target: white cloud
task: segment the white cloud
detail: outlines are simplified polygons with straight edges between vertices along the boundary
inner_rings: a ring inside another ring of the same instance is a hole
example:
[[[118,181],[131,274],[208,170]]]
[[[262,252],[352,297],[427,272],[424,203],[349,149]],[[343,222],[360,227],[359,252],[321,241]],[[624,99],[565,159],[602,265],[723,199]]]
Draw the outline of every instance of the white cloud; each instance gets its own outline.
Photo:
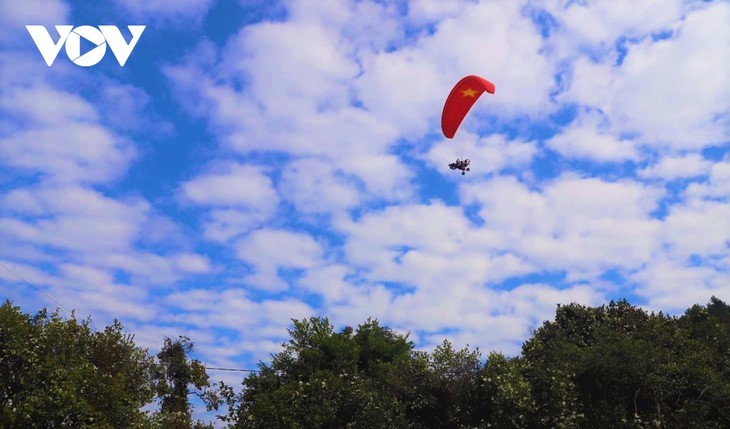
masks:
[[[346,104],[349,98],[346,81],[354,77],[358,71],[355,63],[350,59],[347,44],[343,43],[337,27],[333,28],[320,27],[315,23],[290,21],[286,23],[262,23],[245,28],[228,48],[236,53],[237,67],[246,71],[255,84],[251,88],[251,94],[267,106],[273,114],[291,112],[292,107],[313,107],[317,103],[334,106]],[[286,61],[287,67],[281,67],[282,60]]]
[[[727,270],[716,270],[706,266],[693,266],[676,261],[658,258],[655,262],[633,275],[632,279],[638,283],[637,292],[646,298],[649,307],[662,309],[666,312],[673,313],[682,312],[692,305],[706,303],[712,295],[721,298],[730,296],[730,275]]]
[[[92,123],[97,121],[99,116],[96,109],[89,102],[75,94],[58,90],[51,87],[40,85],[28,88],[19,88],[15,89],[0,100],[0,107],[14,115],[22,115],[25,120],[30,121],[30,125],[42,126],[57,125],[62,125],[70,121],[75,121]]]
[[[415,23],[420,24],[431,23],[440,21],[445,18],[449,18],[457,16],[462,13],[469,3],[468,1],[450,1],[446,2],[439,0],[412,0],[408,5],[408,20]]]
[[[211,211],[205,219],[203,225],[204,237],[209,240],[222,242],[226,242],[251,230],[261,223],[269,217],[269,213],[255,210],[251,211],[247,211],[231,209],[217,209]]]
[[[270,179],[264,172],[263,168],[252,165],[241,165],[231,164],[227,165],[214,166],[209,173],[198,176],[182,184],[182,192],[185,197],[198,204],[219,207],[247,207],[264,205],[268,202],[278,203],[278,197]]]
[[[730,163],[725,161],[710,164],[708,178],[703,182],[690,184],[682,194],[683,200],[669,207],[667,215],[662,223],[663,257],[676,262],[680,268],[689,261],[691,257],[710,258],[721,258],[730,254],[730,205],[727,200],[730,195]],[[703,164],[710,163],[703,160]]]
[[[207,273],[212,269],[208,258],[194,253],[181,253],[173,256],[173,263],[176,268],[182,272],[198,274]]]
[[[73,263],[110,271],[120,270],[130,275],[136,282],[144,284],[170,284],[189,275],[207,273],[213,269],[207,257],[188,251],[175,251],[163,255],[138,249],[138,244],[148,229],[148,223],[159,221],[149,203],[139,198],[115,199],[88,188],[77,186],[42,185],[29,188],[18,188],[0,196],[3,209],[0,213],[0,236],[12,249],[20,244],[30,245],[37,249],[38,253],[26,252],[28,260],[53,263],[58,260],[73,261]],[[13,254],[13,258],[23,258],[22,254]],[[168,238],[173,241],[177,239],[172,233]]]
[[[169,122],[161,118],[151,109],[152,99],[146,91],[136,86],[107,80],[100,82],[98,93],[98,108],[102,116],[103,123],[119,132],[145,132],[152,137],[172,133],[174,126]]]
[[[404,36],[404,26],[398,11],[398,5],[392,2],[381,2],[369,0],[361,1],[319,2],[315,3],[299,0],[287,2],[290,19],[289,22],[308,25],[314,25],[325,28],[340,30],[349,43],[343,43],[347,48],[380,50],[386,49],[390,44],[399,42]]]
[[[730,204],[726,201],[722,202],[712,201],[693,201],[689,204],[673,206],[662,225],[662,236],[669,247],[668,252],[686,257],[693,255],[698,255],[702,256],[727,254],[730,250]]]
[[[0,278],[10,283],[18,283],[17,289],[28,287],[23,285],[19,282],[27,281],[33,285],[42,284],[47,284],[52,282],[53,277],[51,276],[43,270],[39,269],[32,265],[12,261],[5,259],[0,259],[0,261],[7,269],[0,267]],[[7,294],[12,296],[13,294]]]
[[[171,252],[164,254],[141,250],[134,250],[125,252],[109,252],[94,257],[87,255],[82,261],[86,263],[98,265],[110,269],[120,270],[128,274],[132,283],[165,288],[175,287],[176,282],[189,278],[194,275],[213,273],[214,268],[206,256],[193,254],[189,252]]]
[[[312,311],[306,304],[293,300],[278,301],[274,300],[254,301],[247,292],[241,289],[228,289],[216,292],[202,289],[195,289],[187,291],[172,293],[166,299],[166,303],[175,308],[191,312],[194,316],[189,319],[188,324],[200,327],[206,327],[217,326],[243,332],[247,331],[254,327],[270,332],[274,331],[278,327],[266,326],[260,326],[265,322],[278,322],[279,327],[286,327],[290,319],[296,317],[309,316]],[[215,314],[211,317],[206,313],[213,309]],[[296,311],[283,311],[287,307],[294,308]]]
[[[363,73],[354,83],[358,97],[371,114],[381,122],[396,125],[400,133],[413,139],[430,131],[431,124],[446,97],[450,88],[455,82],[447,82],[440,76],[437,66],[427,53],[412,47],[406,47],[397,51],[368,55],[363,62]]]
[[[693,199],[702,198],[730,198],[730,161],[725,161],[712,164],[708,180],[704,183],[696,183],[692,184],[687,188],[686,193],[688,197]]]
[[[412,44],[395,51],[370,55],[364,62],[362,75],[358,77],[357,88],[365,106],[375,115],[385,121],[397,123],[400,130],[410,139],[436,130],[431,128],[440,113],[444,100],[455,83],[462,77],[469,74],[479,74],[496,84],[496,94],[480,100],[462,125],[462,129],[470,129],[481,114],[507,118],[517,115],[546,113],[552,109],[549,94],[553,86],[553,67],[540,52],[543,46],[542,39],[528,16],[523,16],[521,6],[516,2],[488,3],[466,4],[461,13],[438,23],[433,34],[425,35]]]
[[[461,15],[440,22],[432,38],[425,38],[420,44],[443,76],[452,76],[443,90],[438,92],[440,101],[444,99],[451,87],[463,76],[469,74],[478,74],[495,83],[497,93],[476,105],[476,112],[484,112],[501,117],[510,117],[514,115],[546,113],[553,109],[549,100],[549,93],[553,87],[553,66],[541,53],[543,40],[529,16],[523,15],[522,5],[517,2],[489,3],[470,3]],[[468,126],[468,120],[461,126]]]
[[[322,72],[319,67],[307,66],[300,71],[295,64],[290,67],[280,67],[280,61],[288,56],[283,48],[267,47],[263,38],[260,43],[251,44],[255,51],[245,63],[246,68],[256,65],[255,70],[270,63],[271,67],[266,73],[256,74],[250,87],[250,95],[216,83],[194,65],[171,68],[167,72],[181,90],[188,91],[193,88],[203,100],[202,104],[212,111],[210,119],[223,134],[221,139],[241,152],[258,151],[281,151],[300,156],[314,155],[340,167],[345,174],[352,174],[364,182],[366,190],[380,197],[389,197],[392,190],[401,187],[404,167],[392,156],[381,154],[395,138],[395,127],[376,121],[367,111],[349,106],[349,89],[343,84],[347,76]],[[369,167],[374,162],[382,164],[382,168]],[[292,44],[300,39],[292,33]],[[331,52],[324,55],[330,58],[335,54]],[[343,64],[355,65],[342,59]],[[231,51],[241,52],[238,46]],[[370,159],[364,164],[363,159]]]
[[[568,158],[580,158],[603,162],[635,160],[640,157],[633,141],[621,139],[605,130],[606,126],[602,123],[604,119],[597,112],[582,112],[568,127],[546,142],[547,146]]]
[[[393,201],[407,200],[413,194],[408,182],[412,176],[407,166],[389,152],[400,139],[416,140],[426,133],[440,110],[444,97],[462,73],[492,70],[486,76],[503,82],[497,85],[500,96],[485,99],[484,108],[476,108],[472,116],[477,117],[484,112],[505,117],[516,114],[535,114],[552,108],[548,98],[552,86],[551,65],[540,54],[542,40],[528,17],[515,5],[466,5],[460,18],[441,23],[434,33],[423,37],[417,42],[394,51],[381,50],[403,33],[393,8],[369,3],[342,3],[335,7],[315,7],[307,3],[293,2],[289,6],[292,20],[285,22],[264,22],[246,27],[227,43],[218,63],[216,49],[204,43],[183,64],[167,68],[167,74],[181,92],[195,94],[185,99],[201,98],[192,109],[207,116],[224,141],[240,151],[282,151],[298,156],[328,157],[346,173],[362,180],[366,193]],[[379,42],[365,43],[351,25],[369,34],[380,34]],[[504,40],[510,40],[510,49],[504,47]]]
[[[573,78],[569,89],[563,99],[599,108],[606,114],[616,132],[637,134],[641,143],[676,150],[692,150],[721,142],[728,137],[728,119],[726,113],[730,108],[730,77],[721,71],[730,69],[730,55],[727,55],[730,36],[726,23],[730,18],[730,4],[717,2],[690,14],[682,21],[671,27],[675,32],[672,38],[654,41],[650,37],[628,45],[626,56],[620,66],[614,66],[612,58],[598,63],[579,58],[574,64]]]
[[[29,0],[20,2],[12,0],[0,0],[0,39],[4,42],[16,42],[29,36],[24,25],[44,25],[50,28],[55,25],[66,24],[69,8],[65,1],[57,0]]]
[[[70,263],[58,264],[59,277],[50,290],[52,295],[62,298],[81,314],[92,314],[97,322],[109,322],[114,318],[129,318],[146,321],[152,320],[156,317],[158,310],[154,304],[149,301],[148,291],[137,285],[116,283],[110,271],[89,266]]]
[[[348,274],[349,268],[345,265],[329,265],[314,268],[307,270],[297,282],[297,287],[301,287],[310,292],[320,295],[325,301],[326,305],[352,300],[357,295],[363,294],[367,287],[358,287],[344,279]]]
[[[461,346],[468,344],[487,350],[500,350],[507,353],[516,354],[519,350],[522,339],[528,336],[530,328],[539,326],[543,321],[552,318],[557,303],[577,302],[584,304],[597,304],[603,300],[602,294],[591,287],[578,285],[563,289],[559,289],[546,285],[523,284],[510,290],[495,290],[469,285],[457,275],[434,288],[413,290],[399,293],[382,285],[360,284],[356,285],[345,280],[346,267],[332,266],[307,272],[300,284],[309,290],[325,297],[324,311],[337,326],[356,325],[369,317],[375,317],[382,323],[401,332],[410,332],[422,348],[429,349],[447,338]]]
[[[631,181],[607,182],[598,179],[563,176],[545,185],[542,192],[532,191],[511,177],[501,177],[487,182],[466,184],[461,188],[465,203],[479,203],[479,215],[485,222],[484,228],[494,234],[497,245],[515,252],[541,267],[568,271],[573,277],[587,275],[592,278],[613,267],[629,268],[638,266],[650,259],[658,244],[656,235],[660,225],[651,215],[661,195],[660,191]]]
[[[349,261],[357,266],[369,267],[375,271],[376,278],[390,279],[386,273],[393,270],[395,261],[404,251],[415,247],[433,252],[448,253],[455,252],[471,231],[468,222],[463,216],[459,208],[445,206],[439,202],[429,206],[423,205],[387,207],[383,212],[366,214],[356,222],[349,222],[336,225],[338,229],[345,231],[349,238],[344,247]]]
[[[180,188],[182,197],[196,204],[211,208],[204,225],[205,234],[207,238],[218,241],[226,241],[236,236],[246,232],[267,220],[273,215],[280,201],[279,195],[274,187],[272,180],[266,175],[266,171],[261,167],[253,165],[237,164],[215,164],[210,167],[210,172],[195,177],[183,183]]]
[[[159,92],[79,74],[81,69],[60,62],[49,71],[23,31],[25,51],[3,51],[2,111],[0,143],[0,180],[11,184],[0,197],[0,257],[44,290],[104,319],[120,314],[145,345],[159,347],[162,336],[191,335],[207,363],[236,367],[278,351],[291,319],[326,314],[338,325],[356,325],[372,315],[401,332],[411,331],[421,347],[431,347],[447,337],[458,344],[515,353],[532,327],[553,316],[556,303],[598,304],[623,292],[638,294],[652,308],[676,310],[727,293],[730,164],[701,158],[700,147],[727,140],[728,80],[721,72],[727,68],[727,4],[683,5],[678,2],[490,2],[417,0],[406,5],[369,1],[311,2],[294,0],[277,20],[247,25],[220,47],[204,39],[179,63],[164,69],[182,105],[205,122],[223,157],[203,169],[181,164],[174,189],[129,189],[141,176],[115,183],[141,155],[125,134],[149,130],[154,120],[136,113],[159,106]],[[687,189],[673,196],[658,183],[604,179],[617,176],[610,166],[578,178],[566,162],[542,163],[544,131],[553,129],[577,103],[577,118],[544,144],[567,158],[640,163],[661,156],[637,174],[643,179],[694,179]],[[452,85],[465,74],[479,74],[496,83],[497,93],[479,100],[454,141],[437,140],[439,113]],[[199,25],[214,1],[116,1],[136,18]],[[473,171],[455,184],[420,167],[423,161],[446,172],[445,163],[463,155],[472,158]],[[3,1],[4,22],[22,23],[21,14],[39,14],[38,1],[25,8]],[[543,38],[530,14],[543,5],[559,21]],[[38,22],[48,24],[65,17],[67,6],[50,1]],[[104,81],[90,99],[58,84],[85,80],[86,89]],[[550,284],[523,283],[522,276],[563,275],[567,278]],[[205,275],[221,275],[230,283],[188,289]],[[1,290],[20,295],[17,280],[0,271]],[[566,69],[567,91],[556,97],[555,72]],[[542,167],[558,169],[558,178],[542,182],[535,179]],[[629,279],[624,283],[600,279],[611,268]],[[166,204],[171,193],[186,212],[182,219]],[[39,182],[17,185],[14,176],[22,171]],[[616,44],[620,39],[628,52],[620,65]],[[654,40],[650,33],[673,30],[668,39]],[[133,172],[149,174],[143,163]]]
[[[278,276],[278,269],[309,269],[314,268],[321,264],[324,253],[323,247],[310,236],[306,234],[284,230],[262,229],[254,232],[238,241],[235,245],[236,252],[239,258],[255,266],[255,274],[245,278],[246,283],[261,289],[274,291],[287,289],[287,283]]]
[[[700,176],[707,174],[711,166],[710,162],[703,159],[701,155],[697,154],[691,154],[684,156],[669,156],[661,158],[658,162],[639,171],[638,173],[640,177],[649,178],[657,178],[665,180],[673,180],[683,178],[690,178]]]
[[[287,165],[282,174],[282,183],[280,187],[282,194],[302,213],[325,213],[336,212],[357,206],[361,202],[359,192],[353,180],[338,172],[337,166],[330,162],[322,160],[309,158],[294,161]]]
[[[0,262],[21,277],[22,280],[0,267],[0,290],[4,290],[6,296],[21,304],[28,304],[28,308],[37,305],[37,301],[27,299],[27,297],[42,293],[41,301],[43,306],[50,309],[63,308],[64,317],[71,317],[65,310],[74,310],[78,318],[85,318],[91,314],[97,327],[110,323],[115,319],[152,320],[157,313],[157,307],[148,301],[149,295],[145,289],[135,285],[118,283],[114,279],[111,271],[93,266],[70,263],[61,263],[57,264],[52,275],[31,265],[1,259]],[[27,285],[26,281],[33,285]]]
[[[448,335],[457,348],[469,345],[487,352],[494,350],[510,355],[516,355],[520,353],[523,339],[529,337],[531,329],[537,328],[546,320],[551,320],[554,316],[557,304],[567,304],[573,302],[585,305],[597,305],[604,300],[604,296],[593,288],[581,285],[576,285],[561,290],[552,286],[540,284],[524,284],[508,291],[473,291],[467,298],[463,296],[450,300],[447,295],[441,298],[448,303],[438,312],[431,312],[430,317],[442,322],[447,317],[451,319],[446,326],[435,324],[435,332],[426,335],[424,348],[428,349],[437,345]],[[439,331],[445,328],[457,329],[454,333],[445,334]],[[429,325],[428,321],[416,319],[418,326]]]
[[[341,162],[341,166],[345,173],[352,174],[362,180],[366,191],[383,200],[390,202],[403,201],[412,196],[413,188],[410,180],[413,176],[412,172],[402,163],[400,158],[394,155],[361,155],[348,158]]]
[[[3,98],[2,109],[9,118],[15,118],[24,125],[21,129],[19,125],[7,126],[8,133],[0,137],[0,162],[13,167],[35,171],[39,170],[53,180],[61,182],[86,182],[93,183],[106,182],[117,178],[126,171],[130,163],[136,156],[136,151],[128,140],[111,132],[99,124],[96,109],[80,96],[45,86],[37,86],[29,89],[21,88],[8,91],[8,99]]]
[[[212,328],[223,329],[222,334],[205,339],[202,343],[196,341],[199,350],[203,350],[209,363],[220,365],[239,366],[243,354],[252,361],[269,358],[270,353],[279,352],[281,342],[287,338],[286,329],[291,325],[291,319],[302,319],[314,315],[314,310],[305,303],[290,298],[258,301],[251,298],[248,293],[240,289],[227,289],[219,291],[199,289],[171,293],[163,301],[171,310],[165,318],[168,323],[173,323],[178,326],[191,326],[203,333],[208,333]]]
[[[560,55],[579,53],[581,48],[590,50],[594,52],[609,51],[613,49],[613,45],[620,37],[639,38],[665,29],[681,19],[683,12],[682,0],[649,0],[638,2],[628,0],[572,2],[561,0],[546,0],[535,5],[544,7],[560,24],[555,30]]]
[[[125,269],[103,261],[118,254],[136,255],[135,245],[150,219],[159,219],[147,201],[133,195],[115,198],[108,187],[102,193],[89,185],[108,184],[123,176],[137,155],[137,150],[129,139],[107,128],[111,118],[131,120],[137,116],[123,105],[117,107],[114,117],[107,114],[110,109],[95,104],[78,93],[85,84],[94,85],[66,63],[57,62],[52,69],[45,65],[24,26],[31,24],[45,25],[53,34],[52,25],[68,24],[69,6],[62,2],[50,1],[2,2],[0,6],[0,37],[4,42],[0,109],[2,113],[0,141],[0,159],[4,173],[13,178],[0,196],[0,239],[7,265],[17,268],[18,274],[55,299],[51,301],[40,298],[43,305],[52,308],[60,305],[78,310],[79,316],[93,315],[96,323],[110,322],[115,318],[145,320],[154,317],[157,310],[142,283],[126,284],[116,278]],[[95,95],[109,89],[120,89],[114,95],[118,98],[131,93],[138,98],[144,93],[141,89],[108,81]],[[14,292],[33,307],[38,303],[25,297],[41,296],[22,283]],[[61,89],[72,82],[80,85]],[[186,263],[194,260],[191,253],[185,253],[189,257]],[[135,279],[135,272],[124,272],[131,277]],[[195,269],[202,268],[199,259]],[[47,268],[36,271],[33,266]]]
[[[477,175],[485,175],[498,172],[506,168],[512,167],[516,168],[528,166],[538,151],[535,142],[527,142],[520,140],[509,140],[503,135],[491,135],[487,137],[481,137],[465,132],[462,133],[458,142],[445,140],[432,147],[425,156],[435,168],[447,174],[452,173],[444,168],[446,164],[452,162],[458,158],[470,158],[472,171],[470,177]]]
[[[492,231],[474,228],[463,214],[461,208],[445,206],[436,202],[429,205],[390,206],[382,212],[368,213],[355,222],[340,221],[334,225],[348,236],[344,248],[346,259],[350,265],[364,269],[360,276],[372,282],[398,282],[408,287],[431,289],[440,287],[457,279],[464,285],[486,284],[529,272],[534,268],[512,254],[497,251]]]
[[[90,189],[77,186],[43,186],[34,188],[16,189],[2,197],[3,202],[8,204],[8,208],[21,216],[30,214],[31,218],[22,220],[14,217],[0,218],[0,233],[24,242],[55,247],[80,252],[94,252],[128,250],[138,234],[140,225],[145,219],[150,208],[146,202],[140,200],[118,201]]]

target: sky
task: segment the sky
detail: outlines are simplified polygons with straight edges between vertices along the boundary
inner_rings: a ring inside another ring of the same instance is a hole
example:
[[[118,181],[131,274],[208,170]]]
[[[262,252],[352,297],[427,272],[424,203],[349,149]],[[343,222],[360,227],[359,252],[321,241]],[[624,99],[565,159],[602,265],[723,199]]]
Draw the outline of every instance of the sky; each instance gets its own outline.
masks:
[[[0,295],[30,313],[62,305],[101,328],[118,318],[141,346],[157,351],[165,337],[189,336],[195,343],[197,358],[212,367],[251,368],[280,349],[293,319],[326,315],[336,327],[355,326],[370,317],[410,337],[419,349],[430,350],[447,338],[452,344],[515,355],[532,329],[553,317],[557,304],[599,305],[622,298],[649,310],[677,314],[714,296],[730,301],[730,3],[720,1],[406,0],[114,0],[108,1],[0,0],[0,264]],[[123,68],[109,49],[99,64],[84,68],[71,62],[63,49],[49,68],[25,27],[43,24],[57,41],[54,25],[116,25],[129,42],[128,25],[147,25]],[[445,98],[459,78],[474,73],[495,83],[496,93],[479,98],[453,139],[444,139],[439,125]],[[461,157],[471,158],[471,171],[463,176],[446,165]],[[211,378],[240,383],[241,373],[211,372]]]

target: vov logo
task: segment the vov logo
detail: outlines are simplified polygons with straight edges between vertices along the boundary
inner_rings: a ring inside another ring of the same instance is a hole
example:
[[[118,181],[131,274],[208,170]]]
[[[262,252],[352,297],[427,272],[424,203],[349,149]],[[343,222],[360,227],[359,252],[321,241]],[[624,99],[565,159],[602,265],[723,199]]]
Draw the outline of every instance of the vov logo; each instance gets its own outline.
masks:
[[[106,25],[101,25],[97,28],[86,25],[75,27],[71,25],[56,25],[55,28],[59,35],[58,41],[54,42],[45,27],[41,25],[27,25],[26,27],[48,66],[52,65],[64,44],[67,56],[74,64],[84,67],[89,67],[98,64],[104,56],[108,45],[120,65],[124,66],[146,27],[145,25],[128,25],[127,27],[132,35],[130,43],[126,42],[120,31],[116,26]],[[92,43],[96,46],[81,56],[81,38]]]

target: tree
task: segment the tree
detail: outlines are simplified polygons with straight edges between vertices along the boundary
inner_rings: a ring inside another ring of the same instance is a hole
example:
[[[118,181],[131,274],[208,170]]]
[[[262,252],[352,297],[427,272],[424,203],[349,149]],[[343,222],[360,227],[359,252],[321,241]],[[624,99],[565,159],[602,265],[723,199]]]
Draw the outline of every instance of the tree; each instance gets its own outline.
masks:
[[[337,333],[327,318],[311,318],[307,320],[294,321],[294,329],[289,331],[291,338],[282,351],[272,357],[271,364],[259,363],[260,372],[252,374],[245,379],[243,392],[236,395],[230,387],[223,385],[222,391],[229,407],[229,414],[223,418],[237,428],[408,428],[404,410],[388,380],[397,373],[396,367],[409,358],[413,345],[407,339],[379,325],[377,321],[369,320],[355,330],[348,327]]]
[[[185,429],[193,427],[191,406],[188,396],[195,393],[204,403],[208,411],[217,410],[218,406],[218,397],[216,391],[211,389],[209,378],[203,365],[197,360],[187,358],[194,351],[194,345],[188,337],[181,337],[174,341],[166,337],[162,349],[157,355],[158,362],[155,366],[154,376],[156,393],[161,403],[159,412],[155,416],[154,422],[160,427],[166,429]],[[201,422],[196,422],[195,427],[210,427]]]
[[[594,308],[577,305],[559,306],[554,322],[545,322],[523,346],[523,355],[527,364],[526,373],[538,405],[538,427],[591,427],[614,428],[635,427],[639,428],[690,427],[717,428],[730,426],[730,396],[727,369],[722,357],[727,349],[717,349],[715,342],[728,327],[725,309],[716,301],[709,308],[695,307],[682,319],[646,312],[623,300]]]
[[[0,427],[70,427],[125,428],[148,427],[147,416],[139,409],[153,399],[151,378],[152,360],[144,349],[139,348],[134,344],[132,336],[124,334],[121,324],[116,321],[101,332],[92,332],[89,326],[90,320],[79,322],[73,316],[64,322],[57,311],[49,316],[44,309],[33,317],[23,313],[8,300],[0,308],[0,423]]]
[[[294,329],[289,331],[291,338],[282,351],[273,356],[270,364],[259,363],[260,372],[249,375],[243,382],[244,390],[236,395],[232,388],[224,385],[222,391],[228,405],[229,414],[223,418],[235,428],[423,428],[428,429],[488,427],[487,389],[482,381],[483,368],[478,350],[455,349],[446,341],[431,353],[413,351],[413,342],[370,319],[356,329],[346,327],[337,333],[326,317],[294,321]],[[522,404],[514,408],[521,412]]]
[[[487,361],[480,375],[480,380],[485,393],[481,406],[485,415],[481,420],[488,422],[490,428],[499,429],[512,429],[536,427],[536,404],[534,399],[531,385],[525,376],[525,366],[523,360],[519,358],[507,358],[500,353],[493,353],[488,356]]]
[[[686,395],[692,400],[686,407],[698,408],[693,410],[687,409],[686,414],[704,415],[707,419],[721,421],[730,426],[730,306],[721,300],[713,296],[707,306],[695,305],[686,311],[679,321],[682,327],[687,331],[689,336],[695,343],[692,354],[687,356],[688,379],[689,383]],[[703,365],[696,365],[697,361],[702,361]]]
[[[223,383],[220,390],[228,406],[227,415],[218,417],[235,428],[415,428],[432,429],[604,428],[730,428],[730,307],[714,296],[707,305],[694,305],[679,318],[647,312],[623,300],[598,307],[558,305],[554,321],[545,322],[523,345],[522,356],[509,358],[492,352],[483,364],[479,350],[456,349],[446,340],[430,353],[415,350],[407,335],[401,335],[371,319],[356,327],[336,331],[327,318],[296,319],[282,350],[243,380],[243,392],[237,393]],[[66,427],[179,429],[210,429],[212,425],[191,419],[190,394],[198,395],[209,410],[217,409],[218,398],[201,363],[191,358],[193,343],[188,337],[166,338],[156,360],[138,347],[117,321],[100,333],[89,330],[90,321],[64,320],[56,313],[49,316],[44,310],[31,318],[7,301],[0,309],[0,427]],[[160,410],[151,417],[138,410],[156,396],[160,403]]]
[[[429,427],[449,428],[470,427],[475,427],[484,421],[486,416],[485,399],[479,376],[482,368],[481,355],[478,350],[472,351],[466,347],[460,350],[454,349],[450,342],[444,340],[428,357],[428,368],[433,380],[432,390],[438,399],[436,406],[440,409],[438,413],[440,418],[434,419],[427,423]]]

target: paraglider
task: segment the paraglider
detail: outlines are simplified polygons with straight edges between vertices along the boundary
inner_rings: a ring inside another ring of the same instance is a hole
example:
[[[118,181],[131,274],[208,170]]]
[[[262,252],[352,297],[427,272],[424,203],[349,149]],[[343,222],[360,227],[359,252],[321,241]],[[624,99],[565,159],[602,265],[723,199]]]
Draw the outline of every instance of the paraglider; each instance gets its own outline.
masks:
[[[469,164],[470,166],[470,159],[466,159],[462,160],[458,159],[454,163],[450,163],[449,166],[451,170],[455,170],[457,169],[462,171],[462,175],[464,175],[466,171],[470,171]]]
[[[443,134],[448,138],[453,138],[456,132],[464,118],[473,105],[484,92],[495,93],[495,88],[494,84],[481,77],[473,75],[469,75],[460,80],[454,87],[446,100],[442,113],[441,125]]]
[[[473,105],[484,92],[495,94],[495,85],[487,80],[475,75],[470,75],[463,78],[454,86],[446,100],[443,108],[441,122],[442,131],[445,137],[450,139],[453,138],[461,123]],[[448,164],[452,170],[458,169],[462,171],[462,175],[469,170],[468,166],[470,161],[468,159],[462,160],[457,159],[455,163]]]

